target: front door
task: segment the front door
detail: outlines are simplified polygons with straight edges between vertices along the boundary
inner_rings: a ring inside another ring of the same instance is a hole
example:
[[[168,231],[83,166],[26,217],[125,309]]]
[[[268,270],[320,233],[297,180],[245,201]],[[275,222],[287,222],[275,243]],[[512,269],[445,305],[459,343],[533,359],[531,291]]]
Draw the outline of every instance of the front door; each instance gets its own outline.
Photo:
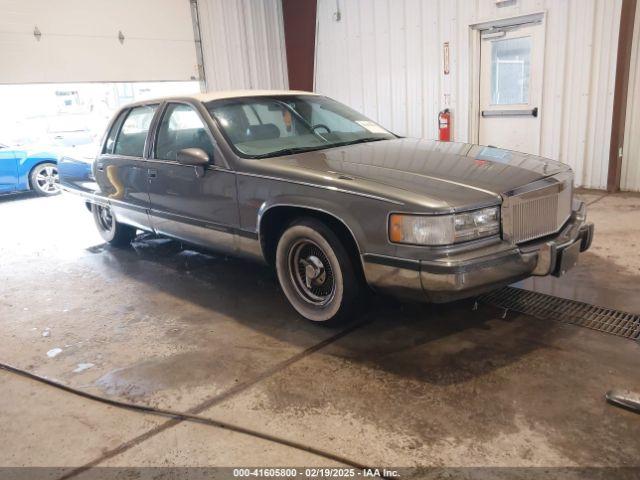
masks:
[[[479,101],[480,99],[479,143],[521,152],[539,154],[542,89],[542,76],[544,52],[544,26],[540,22],[518,26],[504,27],[481,31]]]
[[[234,233],[238,223],[238,215],[235,174],[221,165],[220,150],[216,148],[212,135],[196,109],[188,103],[168,103],[158,125],[154,150],[148,159],[150,214],[154,230],[160,234],[171,236],[195,244],[228,252],[234,251]],[[210,165],[205,168],[183,165],[177,162],[177,151],[188,148],[200,148],[209,155]]]

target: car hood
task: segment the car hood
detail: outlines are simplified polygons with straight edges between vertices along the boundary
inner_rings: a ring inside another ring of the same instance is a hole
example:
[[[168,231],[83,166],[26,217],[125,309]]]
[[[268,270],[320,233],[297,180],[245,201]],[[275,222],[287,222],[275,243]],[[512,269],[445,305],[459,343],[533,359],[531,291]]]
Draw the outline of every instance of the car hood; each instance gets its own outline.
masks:
[[[394,198],[411,201],[437,209],[462,208],[477,204],[496,204],[504,193],[537,180],[569,170],[569,166],[541,157],[490,147],[461,143],[402,138],[398,139],[352,145],[270,159],[269,163],[285,171],[316,172],[328,181],[334,179],[347,181],[344,186]]]

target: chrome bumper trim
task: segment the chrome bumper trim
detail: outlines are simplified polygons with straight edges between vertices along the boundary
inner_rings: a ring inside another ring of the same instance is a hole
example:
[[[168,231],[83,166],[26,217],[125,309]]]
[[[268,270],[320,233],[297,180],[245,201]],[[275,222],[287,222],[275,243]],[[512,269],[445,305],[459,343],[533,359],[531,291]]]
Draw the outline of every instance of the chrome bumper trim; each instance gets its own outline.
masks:
[[[435,260],[413,260],[367,254],[362,256],[367,281],[374,289],[400,297],[437,302],[443,302],[468,297],[521,280],[530,276],[561,275],[558,263],[563,251],[580,241],[579,251],[583,252],[590,247],[593,238],[594,224],[586,222],[586,207],[581,203],[560,232],[551,238],[541,239],[519,246],[504,242],[502,250],[481,256],[473,256],[468,252]]]

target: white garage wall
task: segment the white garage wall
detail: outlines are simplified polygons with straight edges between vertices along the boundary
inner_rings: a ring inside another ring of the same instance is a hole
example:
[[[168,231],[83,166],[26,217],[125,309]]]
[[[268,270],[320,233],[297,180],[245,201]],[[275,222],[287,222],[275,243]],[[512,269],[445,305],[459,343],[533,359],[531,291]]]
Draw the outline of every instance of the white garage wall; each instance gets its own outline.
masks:
[[[576,184],[587,187],[606,188],[617,45],[621,0],[517,0],[498,8],[493,0],[318,0],[315,89],[352,106],[399,134],[431,138],[437,138],[437,112],[449,106],[453,113],[454,141],[469,141],[470,83],[470,24],[542,11],[546,11],[546,40],[540,153],[570,164],[576,173]],[[450,41],[450,76],[442,73],[442,44]],[[341,10],[341,21],[335,21],[336,8]]]
[[[281,0],[198,0],[198,4],[203,52],[203,59],[206,81],[208,91],[249,88],[260,89],[286,89],[288,85]]]
[[[621,181],[621,189],[629,191],[640,191],[640,6],[636,10],[629,82],[625,128],[625,140],[623,148],[623,157]]]
[[[190,7],[188,0],[10,0],[0,0],[0,83],[11,84],[19,83],[143,81],[190,80],[197,79],[197,63]],[[33,36],[35,26],[41,33],[40,41]],[[125,35],[123,44],[118,39],[119,30]]]

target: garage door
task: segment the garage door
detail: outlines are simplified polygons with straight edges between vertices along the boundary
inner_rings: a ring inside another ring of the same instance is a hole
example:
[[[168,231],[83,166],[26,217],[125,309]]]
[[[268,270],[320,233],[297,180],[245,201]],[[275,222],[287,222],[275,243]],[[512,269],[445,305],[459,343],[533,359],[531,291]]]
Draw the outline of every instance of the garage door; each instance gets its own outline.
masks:
[[[190,4],[189,0],[35,0],[0,0],[0,83],[84,82],[135,81],[180,81],[197,79],[197,63]]]

